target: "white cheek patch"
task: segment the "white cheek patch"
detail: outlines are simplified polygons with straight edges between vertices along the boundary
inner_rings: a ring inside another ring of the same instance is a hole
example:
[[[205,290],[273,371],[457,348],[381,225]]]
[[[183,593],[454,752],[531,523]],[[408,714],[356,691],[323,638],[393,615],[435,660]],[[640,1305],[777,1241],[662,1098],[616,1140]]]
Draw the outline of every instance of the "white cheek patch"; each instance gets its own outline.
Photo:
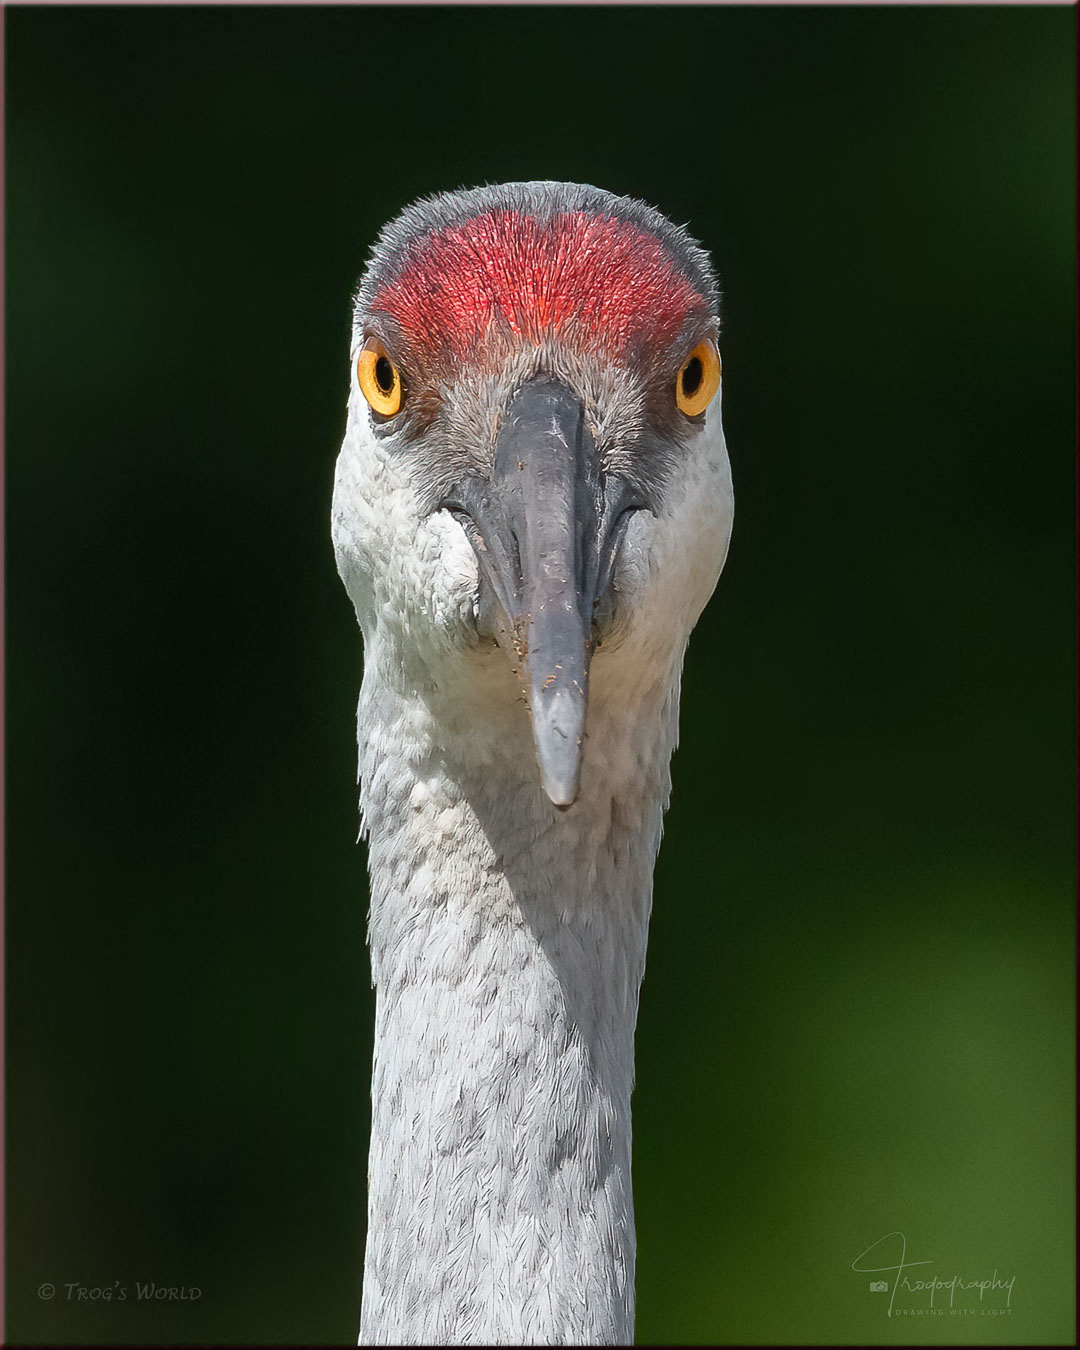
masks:
[[[439,540],[442,563],[452,586],[474,591],[478,583],[478,566],[474,551],[468,540],[464,529],[448,512],[439,510],[430,517],[430,526]]]
[[[471,620],[474,616],[479,583],[478,566],[474,552],[461,525],[446,511],[440,510],[431,515],[425,524],[435,546],[432,551],[435,564],[436,588],[433,600],[438,616],[443,619]]]
[[[669,485],[659,516],[643,510],[631,515],[614,574],[619,628],[658,649],[679,650],[715,585],[724,562],[731,533],[733,507],[729,464],[717,405],[708,424]]]

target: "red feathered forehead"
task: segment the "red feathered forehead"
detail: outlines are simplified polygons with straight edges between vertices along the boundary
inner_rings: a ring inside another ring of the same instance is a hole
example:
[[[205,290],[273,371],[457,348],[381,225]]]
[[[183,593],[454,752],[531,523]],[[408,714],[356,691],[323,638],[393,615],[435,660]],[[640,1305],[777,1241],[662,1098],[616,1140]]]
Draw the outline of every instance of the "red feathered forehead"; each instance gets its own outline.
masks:
[[[692,311],[705,315],[705,301],[656,237],[624,220],[578,212],[561,213],[543,221],[515,211],[494,210],[428,235],[412,247],[398,276],[376,293],[372,308],[394,317],[411,346],[433,353],[447,348],[462,356],[499,316],[517,334],[538,342],[544,333],[572,329],[573,335],[617,355],[640,338],[663,346],[674,339]]]

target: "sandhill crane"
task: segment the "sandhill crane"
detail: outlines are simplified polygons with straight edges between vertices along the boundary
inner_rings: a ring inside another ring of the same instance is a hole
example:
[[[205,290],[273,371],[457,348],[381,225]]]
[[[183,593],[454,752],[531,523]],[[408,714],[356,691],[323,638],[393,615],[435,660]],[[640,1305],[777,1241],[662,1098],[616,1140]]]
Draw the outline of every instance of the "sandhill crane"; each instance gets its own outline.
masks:
[[[707,256],[686,233],[649,206],[589,186],[534,181],[449,193],[416,202],[382,231],[356,296],[346,431],[336,470],[332,517],[337,563],[363,631],[365,663],[358,713],[360,798],[371,878],[369,937],[376,1001],[368,1223],[360,1344],[627,1344],[633,1341],[635,1247],[630,1170],[633,1043],[657,849],[669,793],[684,648],[724,563],[732,524],[732,486],[720,415],[717,290]]]

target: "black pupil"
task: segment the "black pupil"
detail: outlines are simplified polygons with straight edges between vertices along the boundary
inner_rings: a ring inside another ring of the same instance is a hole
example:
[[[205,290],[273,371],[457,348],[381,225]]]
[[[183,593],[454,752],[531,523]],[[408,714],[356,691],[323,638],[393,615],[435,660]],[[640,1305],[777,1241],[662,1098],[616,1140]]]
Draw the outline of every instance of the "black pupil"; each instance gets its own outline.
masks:
[[[701,386],[703,378],[703,366],[700,358],[695,356],[688,361],[682,373],[682,391],[685,396],[692,397]]]
[[[377,384],[382,393],[389,394],[394,388],[394,371],[391,363],[386,356],[380,356],[375,363],[374,371]]]

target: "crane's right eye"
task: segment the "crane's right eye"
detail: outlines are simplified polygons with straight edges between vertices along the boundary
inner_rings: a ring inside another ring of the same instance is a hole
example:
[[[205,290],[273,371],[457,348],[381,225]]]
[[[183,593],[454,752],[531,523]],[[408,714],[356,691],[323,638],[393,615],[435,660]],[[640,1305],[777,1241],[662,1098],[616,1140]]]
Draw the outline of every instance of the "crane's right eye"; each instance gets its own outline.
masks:
[[[714,341],[706,339],[695,346],[682,365],[676,380],[676,402],[679,409],[688,416],[696,416],[705,410],[719,387],[721,376],[720,359]]]
[[[400,411],[404,396],[403,384],[400,372],[379,339],[372,337],[367,340],[358,357],[357,364],[357,377],[361,391],[374,412],[385,417],[392,417]]]

